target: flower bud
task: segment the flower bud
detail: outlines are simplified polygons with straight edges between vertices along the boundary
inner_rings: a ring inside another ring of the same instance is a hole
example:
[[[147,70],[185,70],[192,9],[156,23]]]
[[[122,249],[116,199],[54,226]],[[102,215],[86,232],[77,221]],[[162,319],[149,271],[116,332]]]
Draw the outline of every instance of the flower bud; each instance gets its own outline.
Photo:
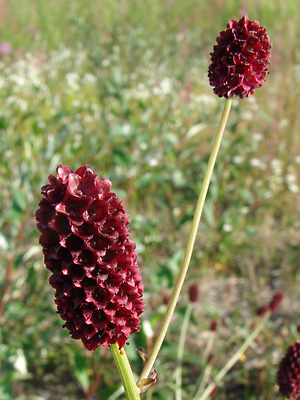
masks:
[[[214,320],[212,320],[210,326],[210,330],[214,332],[217,330],[217,322]]]
[[[189,289],[189,298],[190,302],[194,303],[198,301],[199,297],[199,289],[197,284],[195,283],[191,285]]]
[[[283,292],[281,291],[279,291],[275,293],[270,303],[269,302],[269,307],[271,311],[276,312],[278,311],[283,297]]]

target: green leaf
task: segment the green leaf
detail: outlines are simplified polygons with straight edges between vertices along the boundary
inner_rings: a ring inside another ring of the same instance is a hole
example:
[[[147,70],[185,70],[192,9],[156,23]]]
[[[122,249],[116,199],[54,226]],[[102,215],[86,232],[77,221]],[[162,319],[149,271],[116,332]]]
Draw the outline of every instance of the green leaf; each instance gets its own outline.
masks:
[[[0,232],[0,247],[1,249],[6,251],[7,250],[9,249],[9,244],[5,236]]]
[[[90,362],[89,358],[84,356],[77,351],[77,349],[69,347],[68,350],[71,357],[72,372],[73,372],[78,382],[79,382],[83,389],[88,389],[89,387],[90,382],[89,375],[90,366]]]

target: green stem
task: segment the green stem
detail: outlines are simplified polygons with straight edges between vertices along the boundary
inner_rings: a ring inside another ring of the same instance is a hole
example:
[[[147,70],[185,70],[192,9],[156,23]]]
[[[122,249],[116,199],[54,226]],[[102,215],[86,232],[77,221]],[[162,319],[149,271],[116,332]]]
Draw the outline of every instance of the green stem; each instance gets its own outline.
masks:
[[[231,99],[227,99],[223,111],[210,157],[208,163],[201,190],[195,211],[190,234],[182,266],[173,291],[164,320],[153,347],[152,352],[145,365],[137,384],[143,379],[147,378],[153,366],[166,334],[180,294],[189,265],[197,233],[200,220],[202,213],[205,200],[212,174],[226,124],[231,106]]]
[[[213,382],[209,385],[207,387],[200,397],[195,396],[193,400],[206,400],[209,396],[213,390],[219,383],[227,373],[240,358],[241,356],[253,342],[264,327],[269,319],[272,313],[268,312],[262,317],[260,322],[238,350],[230,359],[225,365],[219,372],[216,376]]]
[[[203,354],[203,361],[206,363],[208,359],[210,354],[211,354],[211,350],[212,350],[216,334],[216,331],[211,331],[210,334],[209,339],[207,343],[207,345]]]
[[[202,379],[198,389],[194,395],[189,398],[191,399],[196,398],[200,396],[200,395],[204,390],[205,388],[211,373],[212,368],[212,364],[207,362],[213,346],[216,334],[216,332],[211,330],[210,335],[210,336],[203,354],[203,363],[207,365],[206,366],[202,375]]]
[[[124,348],[124,354],[121,354],[119,347],[117,343],[111,345],[111,350],[116,364],[122,381],[127,400],[140,400],[139,392],[134,379],[130,364],[127,357]]]
[[[250,320],[249,323],[246,324],[246,326],[239,330],[234,334],[224,343],[223,348],[227,348],[228,347],[240,337],[245,337],[248,332],[249,332],[249,328],[253,322],[254,321]]]
[[[182,362],[184,351],[185,342],[189,323],[192,311],[192,304],[189,304],[186,309],[185,316],[183,322],[179,341],[178,348],[177,358],[176,379],[176,400],[182,400],[181,385],[182,387]]]
[[[201,383],[196,393],[193,398],[194,399],[199,397],[204,390],[206,385],[208,381],[212,370],[212,366],[211,364],[207,364],[203,373],[203,375]]]

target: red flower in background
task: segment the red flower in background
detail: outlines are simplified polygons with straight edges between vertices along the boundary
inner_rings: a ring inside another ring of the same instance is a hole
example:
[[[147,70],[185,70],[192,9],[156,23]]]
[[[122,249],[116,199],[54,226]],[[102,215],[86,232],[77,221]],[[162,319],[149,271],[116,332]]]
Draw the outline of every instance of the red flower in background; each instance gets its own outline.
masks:
[[[269,305],[270,310],[274,311],[272,312],[277,312],[279,310],[281,302],[283,297],[283,292],[281,291],[279,291],[275,293]]]
[[[191,285],[189,289],[189,298],[190,302],[194,303],[198,301],[199,299],[199,288],[197,284],[195,283]]]
[[[96,176],[87,164],[83,166],[74,173],[69,167],[62,165],[57,168],[57,177],[49,176],[49,184],[41,188],[43,197],[36,212],[37,226],[41,233],[40,242],[43,248],[45,265],[52,273],[50,283],[55,289],[55,302],[61,318],[66,321],[66,326],[74,339],[81,339],[88,350],[94,350],[101,344],[106,347],[117,342],[120,348],[123,347],[130,334],[139,330],[139,319],[145,305],[142,299],[143,287],[136,259],[135,244],[128,239],[130,231],[127,227],[129,219],[122,206],[122,199],[110,192],[112,182]]]
[[[259,21],[251,21],[246,15],[239,21],[232,20],[228,23],[226,31],[222,31],[217,39],[217,45],[214,46],[213,53],[211,53],[211,61],[208,74],[210,85],[214,87],[214,92],[220,97],[230,98],[234,95],[243,98],[253,94],[255,89],[261,87],[265,79],[269,62],[270,55],[269,51],[271,47],[269,37],[265,28],[259,26]]]
[[[289,399],[298,399],[300,395],[300,340],[297,340],[293,345],[289,347],[286,353],[281,362],[277,375],[277,383],[279,387],[279,391],[282,395],[287,397]]]

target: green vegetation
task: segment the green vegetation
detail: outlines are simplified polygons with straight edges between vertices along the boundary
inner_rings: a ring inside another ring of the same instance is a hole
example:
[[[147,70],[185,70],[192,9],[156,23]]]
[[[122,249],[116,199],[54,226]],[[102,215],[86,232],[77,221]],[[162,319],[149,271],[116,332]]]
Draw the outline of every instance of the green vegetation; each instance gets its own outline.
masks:
[[[147,304],[140,333],[132,337],[126,351],[137,376],[142,368],[142,362],[135,349],[140,346],[149,349],[166,308],[163,300],[169,296],[181,263],[199,190],[224,102],[215,96],[208,84],[207,73],[210,53],[216,37],[230,18],[238,19],[244,12],[267,27],[272,43],[270,74],[263,87],[248,99],[234,101],[206,203],[190,271],[172,326],[157,362],[158,383],[143,396],[146,400],[174,399],[177,351],[191,283],[198,282],[201,294],[200,300],[193,308],[182,365],[182,397],[187,400],[196,391],[206,364],[204,353],[211,334],[210,322],[217,321],[211,377],[215,376],[251,330],[257,307],[270,300],[275,290],[283,290],[285,295],[281,311],[273,315],[264,332],[224,379],[217,395],[218,399],[268,400],[276,397],[275,376],[280,359],[287,347],[295,341],[299,322],[300,166],[300,59],[299,26],[300,12],[298,0],[248,1],[243,11],[239,1],[151,0],[40,1],[13,0],[0,2],[0,42],[10,42],[11,53],[0,57],[0,205],[0,400],[85,399],[94,384],[96,400],[115,399],[120,383],[110,350],[102,349],[91,354],[68,335],[55,311],[52,288],[48,284],[49,273],[44,266],[34,215],[41,197],[40,190],[58,164],[66,164],[75,169],[88,162],[96,174],[110,179],[117,194],[123,197],[125,207],[131,217],[132,240],[136,241]]]

